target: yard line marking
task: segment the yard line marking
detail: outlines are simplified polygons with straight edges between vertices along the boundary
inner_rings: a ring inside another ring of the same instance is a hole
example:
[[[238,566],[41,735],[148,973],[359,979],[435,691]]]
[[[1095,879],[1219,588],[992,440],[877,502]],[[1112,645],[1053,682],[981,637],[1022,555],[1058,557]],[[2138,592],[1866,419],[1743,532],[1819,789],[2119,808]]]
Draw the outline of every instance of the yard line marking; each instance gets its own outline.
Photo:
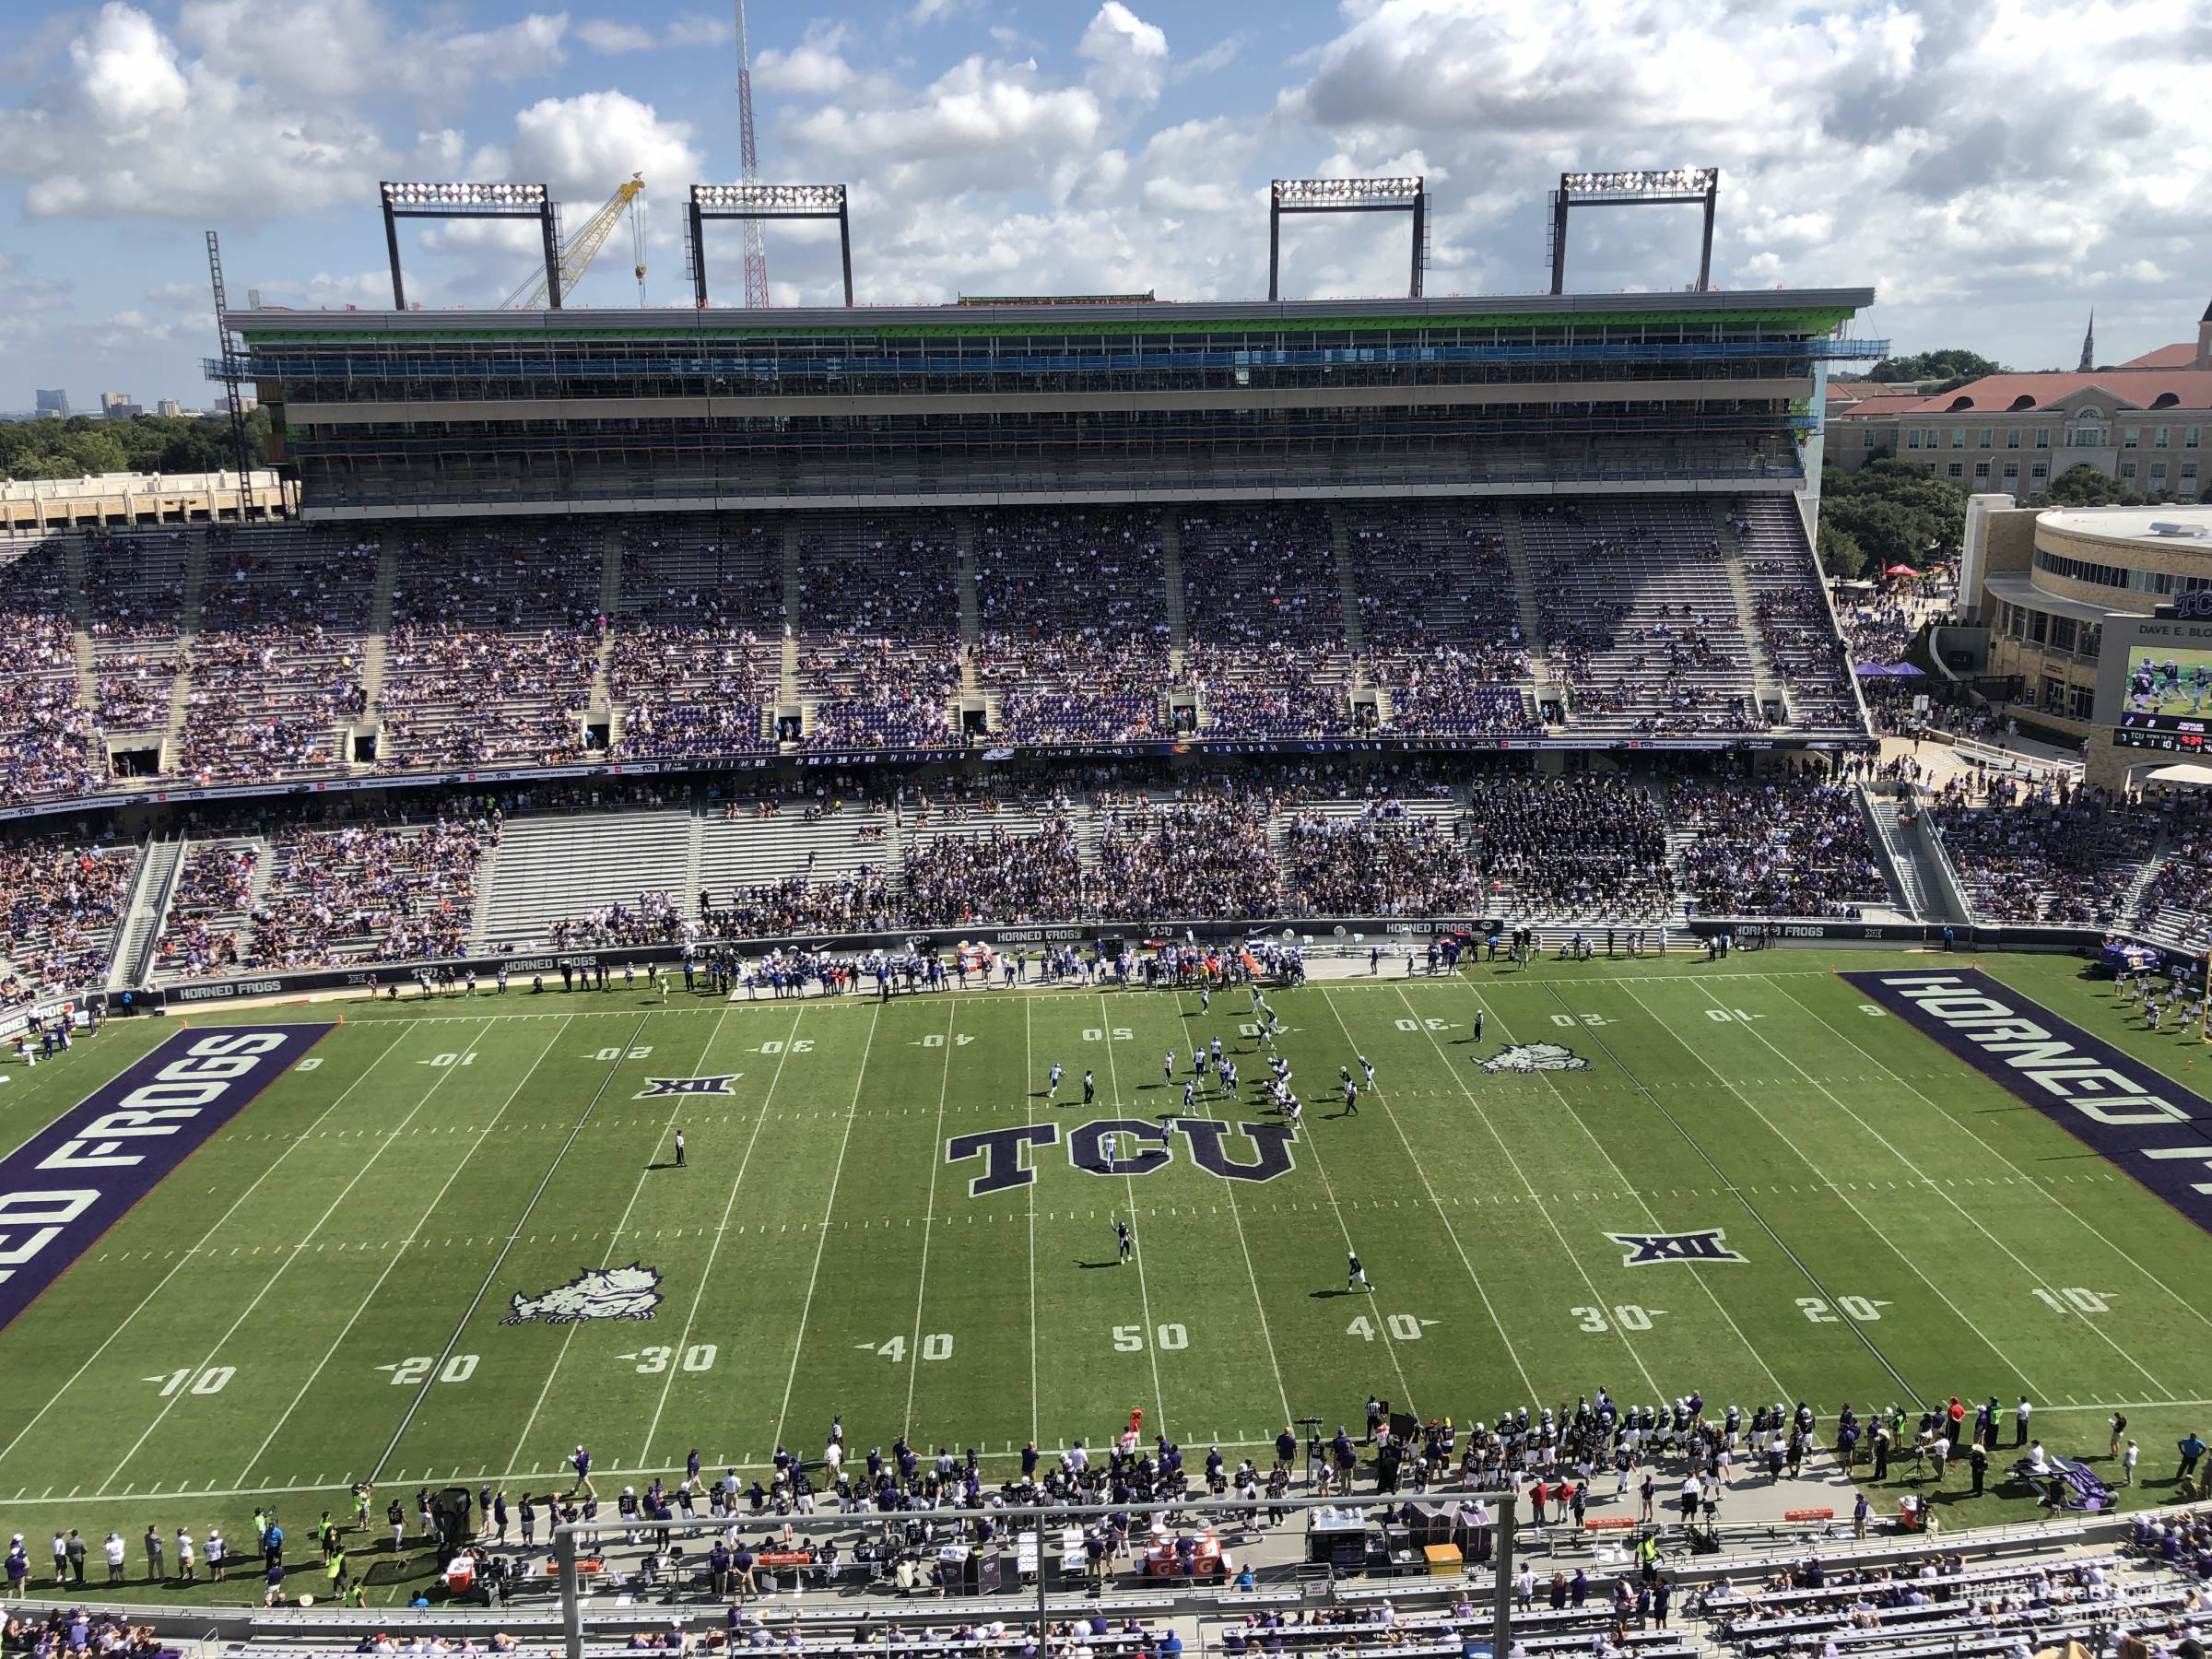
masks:
[[[819,1229],[818,1245],[795,1335],[793,1359],[779,1414],[775,1442],[782,1445],[790,1402],[803,1350],[806,1327],[828,1239],[829,1221],[834,1211],[838,1188],[853,1126],[884,1001],[879,1000],[871,1015],[869,1028],[862,1047],[863,1055],[845,1117],[845,1124],[826,1199],[823,1222]]]
[[[1854,1112],[1839,1096],[1767,1038],[1754,1024],[1744,1027],[1860,1125],[1900,1162],[1911,1168],[1911,1160]],[[1930,1182],[1925,1183],[2040,1286],[2043,1277],[1946,1191]],[[2106,1332],[2085,1316],[2081,1322],[2149,1382],[2171,1397],[2175,1391],[2154,1377]],[[1699,985],[1701,994],[1711,994]]]
[[[208,1368],[298,1257],[296,1249],[267,1276],[248,1303],[194,1369],[195,1372]],[[394,1141],[387,1135],[363,1161],[300,1241],[301,1246],[320,1231]],[[121,1475],[181,1400],[186,1397],[187,1391],[179,1388],[137,1439],[110,1476],[110,1482]],[[461,1069],[459,1063],[440,1070],[401,1124],[408,1124],[426,1107],[440,1087]],[[473,1053],[485,1032],[479,1031],[465,1043],[462,1053]]]
[[[675,1127],[677,1117],[682,1115],[685,1100],[680,1095],[655,1134],[647,1166],[640,1171],[630,1195],[609,1238],[608,1260],[601,1265],[610,1265],[620,1239],[653,1170],[652,1159],[658,1158],[661,1146]],[[535,1423],[582,1321],[572,1321],[567,1327],[552,1365],[547,1369],[540,1390],[523,1429],[513,1457],[519,1460],[523,1445]],[[702,1065],[720,1023],[712,1029],[697,1065]],[[672,1366],[677,1356],[671,1356]]]
[[[1032,1442],[1039,1437],[1041,1418],[1037,1336],[1037,1299],[1035,1247],[1035,1181],[1027,1184],[1029,1272],[1029,1327],[1032,1407]],[[1029,1093],[1028,1083],[1035,1075],[1033,1064],[1032,1001],[1024,1002],[1025,1063],[1021,1095],[1025,1117]]]
[[[1295,1420],[1288,1398],[1287,1388],[1275,1348],[1246,1235],[1242,1226],[1235,1192],[1237,1182],[1226,1182],[1223,1185],[1253,1295],[1263,1339],[1278,1390],[1278,1398],[1283,1406],[1283,1419],[1287,1424]],[[1179,1013],[1182,1006],[1180,994],[1176,1004]],[[1229,1103],[1233,1108],[1238,1103],[1232,1099]]]
[[[500,1252],[424,1381],[367,1478],[371,1484],[378,1478],[473,1317],[560,1165],[591,1118],[624,1061],[618,1056],[610,1065],[606,1075],[550,1162],[533,1194],[515,1221]],[[626,1055],[651,1016],[643,1013],[619,1050]]]
[[[406,1252],[408,1241],[403,1238],[366,1296],[359,1302],[324,1354],[237,1477],[237,1484],[243,1486],[258,1460],[265,1452],[340,1347],[359,1318],[373,1301]],[[566,1029],[567,1015],[538,1055],[524,1072],[472,1147],[456,1163],[417,1224],[418,1229],[435,1214],[462,1171],[484,1146],[493,1125],[518,1096]]]
[[[1444,1216],[1441,1202],[1383,1091],[1378,1086],[1373,1090],[1377,1100],[1381,1102],[1443,1225],[1457,1254],[1503,1345],[1513,1361],[1532,1401],[1542,1398],[1520,1358],[1519,1347],[1506,1331],[1455,1230]],[[1340,1011],[1336,1009],[1326,984],[1323,982],[1321,989],[1324,1001],[1355,1054],[1361,1051]]]
[[[1964,1121],[1941,1109],[1934,1100],[1908,1080],[1908,1074],[1891,1068],[1876,1051],[1864,1048],[1845,1029],[1782,986],[1781,992],[1870,1058],[1890,1077],[1955,1126],[2012,1173],[2006,1185],[2020,1180],[2081,1225],[2124,1262],[2151,1282],[2200,1323],[2212,1326],[2212,1318],[2117,1244],[2078,1211],[2062,1202]]]
[[[957,995],[950,999],[943,1053],[944,1058],[932,1149],[924,1222],[924,1233],[920,1253],[913,1344],[910,1350],[909,1384],[902,1437],[911,1433],[913,1402],[918,1383],[928,1258],[935,1220],[935,1192],[938,1169],[945,1160],[943,1147],[946,1104],[949,1085],[950,1062],[955,1047],[952,1041],[959,1000]]]
[[[85,1375],[145,1308],[151,1303],[217,1231],[244,1205],[292,1151],[305,1140],[305,1134],[289,1141],[262,1172],[124,1319],[117,1323],[106,1337],[5,1447],[0,1447],[0,1462],[4,1460],[43,1417]],[[395,1026],[393,1041],[364,1065],[358,1076],[310,1124],[311,1131],[339,1107],[385,1057],[396,1048],[406,1032],[405,1026]]]
[[[1166,1435],[1168,1424],[1159,1378],[1153,1324],[1149,1313],[1148,1292],[1141,1236],[1134,1252],[1138,1268],[1140,1302],[1147,1335],[1146,1349],[1155,1386],[1155,1403],[1159,1412],[1159,1434]],[[1106,1053],[1109,1063],[1110,1082],[1117,1114],[1123,1109],[1118,1081],[1118,1065],[1114,1054],[1111,1030],[1112,1023],[1103,992],[1098,994],[1101,1022],[1107,1029]],[[1133,1176],[1124,1176],[1131,1223],[1136,1219]],[[1181,995],[1176,994],[1175,1005],[1180,1010]]]
[[[640,1464],[649,1460],[652,1442],[665,1407],[680,1359],[688,1347],[688,1337],[729,1222],[738,1193],[782,1076],[806,1009],[803,1004],[793,1020],[778,1059],[778,1064],[748,1138],[688,1309],[639,1458]],[[722,1029],[719,1019],[705,1051],[710,1054]]]
[[[1496,1142],[1523,1191],[1533,1196],[1534,1191],[1504,1136],[1498,1129],[1469,1084],[1453,1066],[1434,1031],[1422,1025],[1409,999],[1401,986],[1398,994],[1401,1001],[1427,1038],[1439,1058],[1476,1112],[1477,1115]],[[1538,1209],[1558,1242],[1597,1304],[1609,1307],[1609,1297],[1600,1292],[1580,1255],[1567,1241],[1549,1206],[1537,1205]],[[1655,1395],[1665,1399],[1666,1394],[1652,1374],[1635,1346],[1618,1320],[1609,1321],[1630,1357],[1642,1374]],[[1579,1124],[1582,1121],[1549,1074],[1538,1073],[1568,1116]],[[1500,1012],[1493,1008],[1471,981],[1463,981],[1480,1006],[1498,1017],[1498,1024],[1511,1042],[1512,1034]],[[1747,1348],[1772,1376],[1763,1359],[1746,1343]],[[1626,1183],[1626,1178],[1615,1166],[1616,1173]],[[1648,1218],[1652,1211],[1639,1200]]]
[[[1779,1232],[1749,1200],[1747,1194],[1757,1191],[1756,1186],[1741,1185],[1728,1180],[1727,1174],[1683,1124],[1661,1103],[1649,1086],[1629,1067],[1597,1028],[1584,1027],[1606,1053],[1630,1080],[1634,1088],[1642,1094],[1652,1106],[1661,1113],[1682,1139],[1713,1172],[1726,1183],[1725,1190],[1734,1195],[1747,1214],[1813,1288],[1833,1300],[1832,1295],[1798,1253],[1782,1238]],[[1865,1331],[1858,1321],[1850,1321],[1851,1329],[1869,1353],[1909,1395],[1915,1393],[1912,1386]],[[1693,1048],[1692,1053],[1719,1082],[1721,1086],[1737,1094],[1771,1131],[1779,1135],[1771,1123],[1743,1095],[1741,1088],[1704,1060],[1702,1054],[1697,1054]],[[1562,1009],[1571,1015],[1574,1013],[1573,1007],[1558,990],[1556,986],[1547,985],[1547,989]],[[1658,1018],[1632,990],[1628,994],[1654,1019]],[[2010,1363],[2006,1357],[1976,1330],[1975,1334],[1988,1345],[2000,1360]],[[1816,1176],[1821,1175],[1821,1171],[1804,1158],[1793,1143],[1790,1149],[1811,1168]],[[1668,1035],[1688,1050],[1691,1047],[1670,1027],[1666,1027]],[[1836,1183],[1822,1177],[1822,1184],[1831,1189],[1836,1188]],[[1768,1369],[1770,1376],[1774,1376],[1771,1367],[1760,1356],[1760,1364]],[[1853,1207],[1863,1222],[1866,1219],[1854,1204]],[[1751,1346],[1738,1328],[1737,1335],[1746,1342],[1747,1348]],[[1779,1186],[1772,1186],[1770,1190],[1779,1194],[1781,1190]],[[1730,1318],[1731,1327],[1735,1329],[1734,1320]],[[1723,1308],[1724,1317],[1729,1317]],[[1646,1214],[1652,1214],[1647,1206]],[[1708,1287],[1707,1295],[1712,1294]],[[1852,1203],[1847,1197],[1846,1204]]]
[[[1874,1236],[1908,1265],[1915,1277],[1919,1277],[1936,1295],[1938,1301],[1952,1311],[1957,1316],[1990,1350],[2000,1361],[2012,1367],[2021,1381],[2028,1383],[2031,1393],[2047,1395],[2048,1392],[2036,1383],[2027,1372],[1972,1321],[1959,1310],[1956,1300],[1950,1297],[1928,1277],[1910,1253],[1904,1250],[1889,1238],[1886,1231],[1868,1217],[1856,1202],[1846,1194],[1839,1193],[1839,1196],[1851,1207]],[[1641,996],[1631,991],[1630,994],[1653,1020],[1676,1037],[1677,1041],[1722,1081],[1722,1085],[1735,1094],[1761,1123],[1802,1161],[1817,1169],[1796,1146],[1745,1092],[1731,1082],[1714,1067],[1691,1045],[1674,1032],[1672,1026],[1647,1005]],[[1703,987],[1693,983],[1692,987],[1701,995],[1705,994]],[[1889,1147],[1886,1141],[1882,1143],[1894,1156],[1898,1156],[1894,1147]],[[1757,1033],[1756,1028],[1747,1028],[1760,1037],[1760,1041],[1765,1041],[1763,1035]],[[1883,1363],[1896,1374],[1885,1357]],[[1893,1182],[1888,1184],[1895,1191],[1897,1184]],[[1808,1281],[1812,1278],[1810,1272],[1806,1270]],[[1805,1074],[1808,1081],[1812,1080],[1809,1074]],[[1833,1101],[1836,1098],[1830,1093],[1830,1098]],[[1771,1236],[1772,1230],[1771,1226],[1768,1230]],[[1880,1140],[1880,1136],[1875,1135],[1876,1140]],[[2154,1379],[2154,1386],[2164,1386],[2156,1383]],[[1858,1121],[1853,1113],[1853,1121]],[[1828,1093],[1824,1088],[1821,1092]],[[1761,1218],[1762,1226],[1766,1225]]]

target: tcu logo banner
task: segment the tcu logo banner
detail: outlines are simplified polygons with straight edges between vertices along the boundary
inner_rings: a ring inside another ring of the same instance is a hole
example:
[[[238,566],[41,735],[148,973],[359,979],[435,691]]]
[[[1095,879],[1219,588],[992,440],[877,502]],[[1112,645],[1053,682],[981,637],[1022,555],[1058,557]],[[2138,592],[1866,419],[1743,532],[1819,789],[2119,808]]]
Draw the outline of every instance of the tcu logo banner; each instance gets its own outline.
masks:
[[[1605,1237],[1624,1247],[1623,1265],[1632,1266],[1665,1263],[1740,1263],[1748,1259],[1724,1246],[1725,1230],[1717,1229],[1670,1234],[1607,1232]]]
[[[1181,1118],[1169,1126],[1139,1119],[1113,1118],[1088,1122],[1068,1132],[1065,1142],[1070,1165],[1091,1174],[1120,1178],[1150,1174],[1174,1161],[1173,1140],[1181,1137],[1183,1155],[1201,1169],[1221,1180],[1267,1182],[1294,1170],[1295,1126],[1283,1123],[1241,1123],[1232,1127],[1251,1144],[1253,1155],[1249,1161],[1230,1157],[1230,1123]],[[971,1197],[1031,1185],[1037,1180],[1033,1151],[1063,1143],[1060,1124],[1047,1122],[1008,1126],[954,1136],[946,1143],[946,1162],[958,1164],[981,1157],[983,1170],[969,1181]]]

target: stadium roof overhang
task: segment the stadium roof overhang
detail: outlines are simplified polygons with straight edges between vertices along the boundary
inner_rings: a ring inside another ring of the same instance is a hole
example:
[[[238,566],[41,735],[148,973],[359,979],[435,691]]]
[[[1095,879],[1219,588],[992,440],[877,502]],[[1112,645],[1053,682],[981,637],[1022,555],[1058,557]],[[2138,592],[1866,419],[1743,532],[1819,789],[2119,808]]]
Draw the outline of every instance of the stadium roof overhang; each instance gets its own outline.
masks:
[[[566,309],[559,311],[229,311],[226,324],[253,340],[296,335],[389,335],[454,337],[546,335],[829,334],[1187,333],[1235,329],[1396,329],[1409,326],[1504,327],[1697,323],[1736,317],[1810,333],[1827,333],[1873,303],[1876,292],[1867,287],[1826,288],[1257,301],[1063,305],[1012,302],[935,306],[775,309]]]

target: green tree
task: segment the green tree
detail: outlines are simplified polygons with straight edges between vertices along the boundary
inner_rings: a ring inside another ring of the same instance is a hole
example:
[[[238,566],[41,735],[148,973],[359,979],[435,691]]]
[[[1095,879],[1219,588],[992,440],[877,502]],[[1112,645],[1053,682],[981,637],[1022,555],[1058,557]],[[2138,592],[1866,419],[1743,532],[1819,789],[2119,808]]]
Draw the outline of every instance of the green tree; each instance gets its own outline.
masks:
[[[2125,484],[2086,463],[2077,463],[2054,478],[2040,500],[2051,506],[2141,505],[2147,498]]]
[[[1869,562],[1885,568],[1901,562],[1917,568],[1932,558],[1947,557],[1958,551],[1963,537],[1965,501],[1963,492],[1911,464],[1887,459],[1872,461],[1849,475],[1832,468],[1823,473],[1821,522],[1852,537]]]
[[[1866,565],[1865,553],[1854,536],[1839,527],[1828,512],[1824,510],[1819,518],[1817,537],[1817,547],[1821,567],[1830,576],[1841,580],[1850,580],[1860,576]]]
[[[1869,380],[1887,382],[1944,381],[1949,382],[1944,389],[1983,376],[2006,371],[2003,365],[1964,348],[1947,348],[1880,359],[1866,372]]]

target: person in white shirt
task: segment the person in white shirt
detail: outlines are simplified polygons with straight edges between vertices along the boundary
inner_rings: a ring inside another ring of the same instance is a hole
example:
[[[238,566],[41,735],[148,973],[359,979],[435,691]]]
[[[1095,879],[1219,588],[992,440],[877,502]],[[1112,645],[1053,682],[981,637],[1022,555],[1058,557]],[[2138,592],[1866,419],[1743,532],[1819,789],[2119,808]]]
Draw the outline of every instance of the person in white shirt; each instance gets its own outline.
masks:
[[[2122,1460],[2123,1477],[2121,1484],[2124,1488],[2134,1485],[2136,1468],[2139,1456],[2139,1447],[2135,1440],[2131,1439],[2127,1441]]]
[[[224,1582],[227,1576],[227,1544],[217,1528],[211,1527],[206,1540],[204,1552],[210,1569],[211,1578],[214,1582]]]
[[[194,1542],[186,1529],[181,1525],[176,1531],[175,1550],[179,1579],[186,1583],[194,1582],[196,1577]]]
[[[104,1548],[108,1568],[109,1583],[120,1583],[124,1581],[124,1564],[125,1557],[125,1547],[118,1533],[111,1531],[104,1542]]]

